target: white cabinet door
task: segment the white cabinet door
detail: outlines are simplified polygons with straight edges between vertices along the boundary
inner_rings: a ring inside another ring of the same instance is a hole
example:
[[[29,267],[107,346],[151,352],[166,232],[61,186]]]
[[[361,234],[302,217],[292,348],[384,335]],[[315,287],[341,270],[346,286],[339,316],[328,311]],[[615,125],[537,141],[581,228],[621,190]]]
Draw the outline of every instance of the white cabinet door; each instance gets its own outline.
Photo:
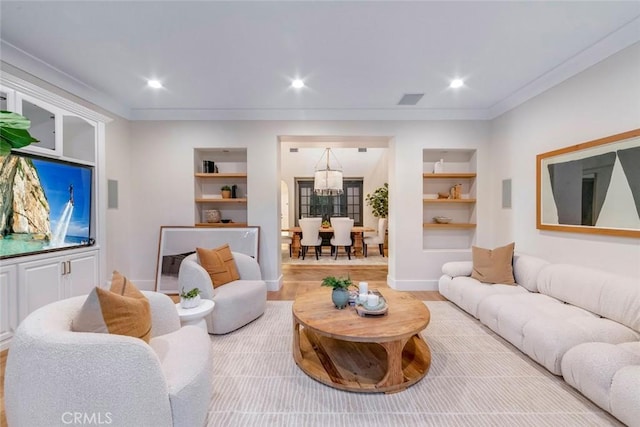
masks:
[[[70,297],[88,294],[94,287],[98,285],[98,259],[96,251],[90,253],[86,253],[69,258],[67,265],[67,270],[65,275],[66,287],[65,297]]]
[[[18,291],[18,297],[20,302],[19,313],[19,320],[21,321],[30,313],[38,308],[61,299],[65,297],[63,282],[64,263],[67,258],[59,257],[43,260],[24,263],[18,265],[18,277],[20,285]]]
[[[18,323],[16,285],[17,282],[15,265],[9,265],[0,267],[0,351],[4,349],[13,335]]]

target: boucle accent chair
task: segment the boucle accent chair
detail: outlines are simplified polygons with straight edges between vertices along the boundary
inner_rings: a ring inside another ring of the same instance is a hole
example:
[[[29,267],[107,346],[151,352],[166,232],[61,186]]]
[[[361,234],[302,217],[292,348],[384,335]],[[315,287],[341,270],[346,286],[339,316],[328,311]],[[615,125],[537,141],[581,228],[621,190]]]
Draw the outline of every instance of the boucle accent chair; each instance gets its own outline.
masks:
[[[87,298],[82,296],[59,301],[40,308],[29,315],[19,326],[10,346],[5,375],[5,404],[8,425],[33,427],[63,425],[77,413],[95,420],[110,421],[112,425],[149,426],[202,426],[205,422],[212,394],[213,360],[209,336],[200,328],[193,326],[181,327],[174,303],[167,295],[153,292],[143,292],[150,302],[152,323],[151,338],[149,345],[139,338],[103,333],[71,332],[71,323]]]
[[[213,300],[215,304],[213,311],[205,319],[209,334],[225,334],[233,331],[249,323],[262,315],[266,309],[267,291],[266,282],[262,280],[259,264],[253,257],[237,252],[232,252],[235,263],[240,279],[218,286],[214,289],[210,275],[199,263],[197,254],[191,254],[182,261],[179,272],[179,289],[187,291],[196,287],[201,291],[201,298]]]
[[[473,267],[471,262],[445,263],[439,285],[441,294],[468,312],[531,358],[556,375],[563,375],[566,381],[611,414],[629,425],[640,426],[640,286],[637,280],[585,267],[562,264],[552,264],[540,259],[526,255],[514,255],[513,269],[516,285],[482,283],[470,277]]]

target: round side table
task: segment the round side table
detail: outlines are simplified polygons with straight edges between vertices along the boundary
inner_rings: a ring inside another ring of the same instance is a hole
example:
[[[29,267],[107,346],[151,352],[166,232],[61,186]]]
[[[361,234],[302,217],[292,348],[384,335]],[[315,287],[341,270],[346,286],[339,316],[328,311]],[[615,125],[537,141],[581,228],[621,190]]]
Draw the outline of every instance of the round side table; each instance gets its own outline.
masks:
[[[204,317],[211,313],[215,304],[212,300],[203,299],[197,307],[185,309],[181,307],[180,303],[175,303],[180,320],[182,326],[193,325],[198,326],[207,331],[207,325]]]

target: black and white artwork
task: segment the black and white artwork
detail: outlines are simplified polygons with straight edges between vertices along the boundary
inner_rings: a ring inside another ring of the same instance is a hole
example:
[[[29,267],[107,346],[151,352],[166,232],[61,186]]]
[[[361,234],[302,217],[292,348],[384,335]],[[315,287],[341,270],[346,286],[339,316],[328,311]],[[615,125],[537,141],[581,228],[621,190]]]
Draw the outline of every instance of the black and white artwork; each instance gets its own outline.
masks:
[[[640,129],[618,135],[539,155],[538,160],[538,228],[558,230],[627,236],[640,236]]]

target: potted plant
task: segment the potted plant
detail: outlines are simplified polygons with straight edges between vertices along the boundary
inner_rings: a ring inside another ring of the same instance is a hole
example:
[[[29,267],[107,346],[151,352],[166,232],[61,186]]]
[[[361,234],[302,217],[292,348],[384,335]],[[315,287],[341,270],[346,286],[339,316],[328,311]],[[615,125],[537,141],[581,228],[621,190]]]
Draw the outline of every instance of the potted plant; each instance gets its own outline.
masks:
[[[0,156],[5,156],[9,155],[12,149],[22,148],[38,141],[29,134],[28,130],[30,126],[30,120],[19,114],[7,111],[0,111]]]
[[[322,220],[321,227],[324,228],[329,228],[331,225],[330,221],[325,221],[327,220],[323,221]]]
[[[371,194],[367,194],[365,198],[367,205],[371,206],[373,215],[378,218],[387,218],[388,214],[388,183],[384,183],[383,187],[379,187]]]
[[[367,194],[365,198],[367,205],[371,206],[372,210],[372,214],[377,218],[388,218],[388,183],[384,183],[383,187],[379,187],[371,194]],[[388,247],[387,239],[387,235],[385,235],[384,244],[384,248]],[[388,233],[388,230],[385,232]]]
[[[201,291],[197,287],[192,289],[185,293],[184,286],[180,295],[180,301],[181,307],[186,309],[191,308],[197,307],[200,303],[201,298],[199,294]]]
[[[349,298],[349,293],[348,288],[352,286],[352,282],[349,277],[345,278],[339,278],[332,276],[326,276],[322,282],[322,286],[325,286],[333,288],[332,295],[332,300],[337,309],[342,309],[347,306]]]
[[[221,191],[222,197],[226,199],[231,198],[231,187],[227,185],[225,185],[221,187]]]

